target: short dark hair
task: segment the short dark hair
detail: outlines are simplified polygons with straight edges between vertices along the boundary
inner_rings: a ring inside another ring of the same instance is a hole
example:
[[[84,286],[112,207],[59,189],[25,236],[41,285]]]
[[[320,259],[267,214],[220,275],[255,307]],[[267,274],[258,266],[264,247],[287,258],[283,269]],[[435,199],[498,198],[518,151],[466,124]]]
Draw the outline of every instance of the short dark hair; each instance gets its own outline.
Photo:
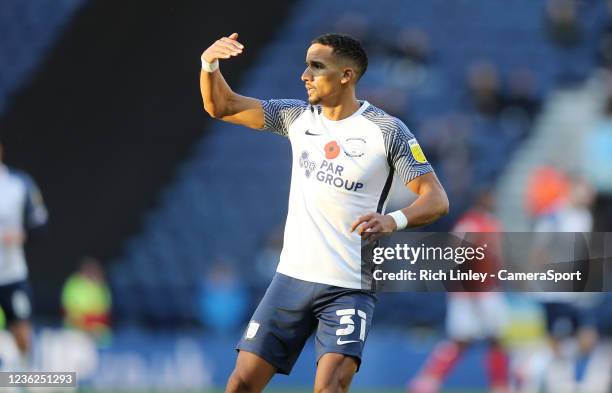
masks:
[[[312,40],[311,44],[317,43],[323,45],[333,47],[333,54],[353,61],[357,67],[357,79],[360,79],[366,71],[368,64],[368,60],[367,55],[360,42],[351,36],[335,33],[328,33],[319,36]]]

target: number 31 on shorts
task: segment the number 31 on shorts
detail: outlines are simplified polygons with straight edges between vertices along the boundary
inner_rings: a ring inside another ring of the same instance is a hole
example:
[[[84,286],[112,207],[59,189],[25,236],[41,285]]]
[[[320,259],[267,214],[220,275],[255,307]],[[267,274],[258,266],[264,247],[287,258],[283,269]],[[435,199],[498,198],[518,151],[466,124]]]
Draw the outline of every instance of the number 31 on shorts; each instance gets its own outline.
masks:
[[[365,340],[366,330],[366,322],[367,316],[365,312],[361,310],[351,309],[336,310],[336,315],[340,316],[340,324],[345,326],[341,328],[336,330],[336,335],[339,336],[337,342],[338,345],[343,345],[351,343],[354,343]],[[360,330],[359,336],[359,340],[343,340],[342,338],[351,334],[355,331],[355,322],[353,318],[356,314],[359,318]]]

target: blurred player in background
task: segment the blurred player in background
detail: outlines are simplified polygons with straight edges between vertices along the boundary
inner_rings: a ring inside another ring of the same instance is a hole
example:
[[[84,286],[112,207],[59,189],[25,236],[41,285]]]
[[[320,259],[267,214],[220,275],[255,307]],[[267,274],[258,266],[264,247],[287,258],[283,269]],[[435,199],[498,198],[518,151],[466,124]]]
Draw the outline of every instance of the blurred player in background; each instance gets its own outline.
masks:
[[[106,281],[103,265],[100,261],[93,257],[87,256],[81,260],[78,270],[68,278],[62,290],[61,301],[64,314],[64,322],[67,327],[80,330],[89,334],[97,340],[98,344],[105,344],[110,340],[111,304],[112,306],[111,292]]]
[[[32,308],[31,303],[31,291],[28,281],[28,271],[24,251],[24,245],[27,239],[46,224],[48,216],[40,191],[32,179],[27,174],[9,168],[2,163],[3,152],[2,145],[0,140],[0,306],[3,310],[6,317],[6,323],[26,363],[31,345],[31,327],[30,320]]]
[[[239,351],[235,369],[228,381],[226,392],[260,392],[276,373],[289,374],[308,337],[315,331],[317,365],[314,392],[346,392],[359,365],[362,351],[372,319],[376,299],[372,292],[362,289],[361,264],[361,240],[373,240],[383,233],[431,223],[448,212],[448,200],[442,187],[414,137],[402,122],[364,101],[357,100],[355,93],[356,83],[367,69],[367,56],[360,43],[346,35],[328,34],[314,39],[306,54],[306,68],[301,77],[307,91],[308,103],[298,100],[260,100],[238,95],[231,90],[218,69],[218,60],[240,55],[244,48],[236,33],[218,40],[203,52],[200,86],[205,109],[212,117],[256,129],[271,131],[289,138],[293,152],[291,188],[283,248],[276,274],[237,347]],[[385,216],[384,211],[394,171],[419,198],[409,206]]]
[[[592,350],[597,340],[596,319],[594,313],[594,308],[600,294],[583,292],[558,292],[553,290],[549,291],[539,291],[532,296],[541,303],[545,314],[549,348],[533,355],[545,368],[534,375],[536,381],[526,381],[530,385],[540,385],[542,381],[547,390],[561,393],[572,392],[583,388],[577,379],[576,366],[579,356],[589,354]],[[591,210],[594,195],[592,187],[584,180],[559,172],[566,185],[563,192],[559,192],[548,210],[537,218],[533,229],[538,233],[535,248],[529,252],[534,265],[539,264],[544,266],[555,261],[566,261],[565,248],[558,246],[566,243],[570,237],[562,233],[571,232],[583,233],[585,237],[593,230],[593,218]],[[576,242],[573,252],[575,260],[582,260],[576,255],[584,255],[587,251]],[[593,384],[588,379],[583,381],[584,386]]]
[[[495,290],[496,281],[487,280],[485,284],[478,282],[476,288],[472,282],[462,283],[465,289],[474,292],[457,292],[449,293],[448,299],[446,321],[448,340],[437,345],[418,376],[409,385],[409,392],[414,393],[435,393],[439,391],[446,377],[461,358],[464,352],[476,341],[486,341],[488,345],[486,363],[490,386],[493,393],[504,393],[508,391],[508,357],[501,343],[501,337],[506,323],[507,307],[502,292],[486,292]],[[462,216],[455,225],[453,232],[465,233],[464,240],[477,245],[487,244],[487,258],[476,265],[467,263],[462,265],[479,272],[491,273],[499,269],[501,256],[500,235],[502,224],[493,214],[494,206],[494,197],[490,188],[480,190],[476,199],[476,205]]]

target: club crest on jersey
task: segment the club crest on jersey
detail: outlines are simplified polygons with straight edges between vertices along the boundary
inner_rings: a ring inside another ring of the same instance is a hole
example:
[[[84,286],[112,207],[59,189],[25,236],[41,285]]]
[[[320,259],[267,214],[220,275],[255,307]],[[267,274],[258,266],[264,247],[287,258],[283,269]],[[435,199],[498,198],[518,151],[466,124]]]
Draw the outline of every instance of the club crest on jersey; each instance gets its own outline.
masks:
[[[245,334],[245,339],[250,340],[254,339],[257,333],[260,326],[260,324],[252,320],[249,324]]]
[[[345,144],[343,145],[343,149],[346,155],[350,157],[360,157],[364,155],[364,151],[366,142],[364,138],[353,137],[345,140]]]
[[[416,139],[412,138],[414,139],[409,140],[408,143],[410,147],[410,149],[415,160],[420,163],[424,163],[428,162],[421,148]]]

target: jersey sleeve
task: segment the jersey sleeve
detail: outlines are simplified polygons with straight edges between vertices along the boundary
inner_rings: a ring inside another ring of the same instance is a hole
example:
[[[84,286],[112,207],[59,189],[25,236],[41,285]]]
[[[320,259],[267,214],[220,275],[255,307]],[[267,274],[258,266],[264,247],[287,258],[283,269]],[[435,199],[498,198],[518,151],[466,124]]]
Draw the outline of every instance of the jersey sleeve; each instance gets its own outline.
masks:
[[[33,229],[44,226],[47,222],[48,218],[48,212],[41,193],[38,187],[33,180],[28,175],[23,176],[26,186],[26,195],[24,225],[29,229]]]
[[[288,136],[288,132],[290,125],[309,107],[304,101],[292,99],[273,99],[271,100],[261,100],[264,113],[264,127],[261,129],[273,132],[283,136]]]
[[[400,177],[406,184],[415,178],[429,172],[433,172],[433,169],[427,160],[416,139],[403,122],[394,118],[393,126],[389,132],[385,133],[385,145],[387,156],[389,163],[398,173]]]

